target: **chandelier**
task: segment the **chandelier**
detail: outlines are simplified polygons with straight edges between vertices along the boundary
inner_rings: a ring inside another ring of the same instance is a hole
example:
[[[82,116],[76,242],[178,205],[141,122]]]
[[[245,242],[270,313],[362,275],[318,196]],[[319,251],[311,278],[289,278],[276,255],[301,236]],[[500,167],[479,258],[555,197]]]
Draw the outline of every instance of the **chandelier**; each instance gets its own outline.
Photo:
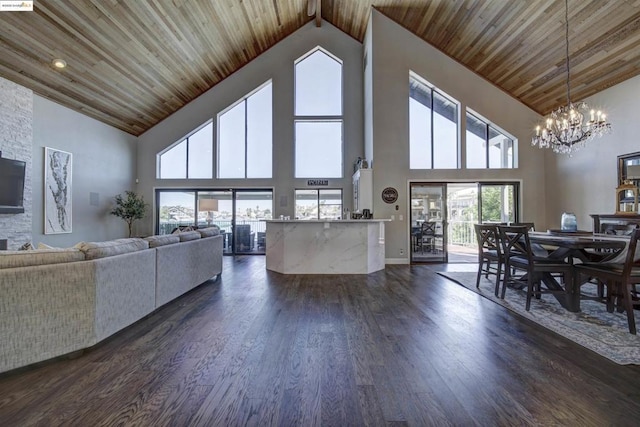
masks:
[[[571,103],[570,86],[569,34],[568,9],[568,0],[565,0],[565,6],[566,30],[565,34],[566,44],[567,104],[551,112],[549,116],[545,119],[545,123],[536,127],[536,133],[532,139],[532,145],[537,145],[541,148],[550,148],[556,153],[570,154],[574,151],[584,146],[586,142],[610,132],[612,127],[606,120],[606,116],[603,112],[590,109],[585,102]]]

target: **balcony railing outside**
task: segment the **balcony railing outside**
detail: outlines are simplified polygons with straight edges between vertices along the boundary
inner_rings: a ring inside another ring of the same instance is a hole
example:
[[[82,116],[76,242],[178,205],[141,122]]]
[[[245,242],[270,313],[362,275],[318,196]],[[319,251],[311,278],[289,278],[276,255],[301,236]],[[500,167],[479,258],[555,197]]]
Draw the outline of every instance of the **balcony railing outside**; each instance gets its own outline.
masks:
[[[159,234],[171,234],[176,227],[192,226],[194,222],[186,221],[168,221],[159,223]],[[222,230],[226,232],[231,232],[231,220],[213,220],[209,222],[201,221],[196,225],[200,228],[210,227],[216,225]],[[250,224],[252,232],[262,232],[266,230],[266,224],[264,220],[249,220],[241,219],[236,221],[236,225]]]
[[[236,226],[245,225],[250,225],[250,231],[249,235],[254,241],[245,246],[251,248],[264,249],[264,242],[259,240],[266,231],[266,222],[262,220],[236,219]],[[208,221],[198,221],[198,228],[204,228],[217,225],[224,234],[225,238],[224,248],[225,252],[231,252],[231,240],[233,236],[232,231],[232,220],[216,220]],[[193,226],[193,221],[168,221],[159,223],[159,234],[170,234],[178,227]],[[256,252],[252,249],[243,252]]]
[[[473,248],[477,248],[477,241],[475,233],[474,224],[477,222],[471,221],[466,221],[452,220],[448,222],[448,231],[447,236],[448,240],[448,244]]]

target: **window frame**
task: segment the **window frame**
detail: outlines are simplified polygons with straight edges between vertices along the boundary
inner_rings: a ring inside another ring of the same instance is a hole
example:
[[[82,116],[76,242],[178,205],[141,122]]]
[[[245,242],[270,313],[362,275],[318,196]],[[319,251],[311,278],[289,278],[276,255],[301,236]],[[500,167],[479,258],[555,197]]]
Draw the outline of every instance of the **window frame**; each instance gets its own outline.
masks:
[[[214,175],[213,167],[214,163],[213,155],[214,151],[213,126],[213,119],[209,119],[192,131],[186,136],[175,142],[161,151],[156,156],[156,179],[177,179],[181,180],[192,179],[212,179]],[[212,151],[211,164],[211,175],[208,177],[190,178],[189,173],[190,172],[189,165],[189,139],[209,125],[212,125],[211,153]],[[177,147],[183,143],[186,144],[185,159],[185,177],[175,178],[166,178],[162,177],[162,156]]]
[[[485,154],[484,167],[479,168],[475,167],[471,168],[468,166],[469,160],[467,155],[469,143],[466,133],[465,135],[465,156],[466,160],[465,169],[492,169],[496,170],[503,169],[517,169],[516,155],[518,140],[512,135],[497,125],[471,109],[466,108],[465,115],[465,128],[467,133],[469,132],[467,124],[468,120],[467,116],[471,116],[479,122],[483,123],[485,128],[484,147]],[[511,163],[511,167],[508,166],[509,159],[507,157],[507,166],[491,167],[490,162],[491,158],[490,153],[491,130],[493,130],[507,138],[511,141],[512,147],[510,158]]]
[[[294,164],[293,170],[294,178],[304,179],[305,178],[328,178],[339,179],[344,178],[344,164],[345,151],[344,134],[345,130],[344,109],[344,61],[320,46],[317,46],[306,53],[294,61],[293,87],[294,91],[293,120],[293,134],[294,138],[293,145],[294,149],[293,158]],[[317,52],[321,52],[340,65],[340,115],[298,115],[296,109],[297,92],[298,92],[296,75],[298,64]],[[299,148],[298,146],[297,123],[304,122],[311,124],[315,123],[334,122],[340,124],[340,148],[339,152],[340,158],[340,172],[339,176],[311,176],[298,170],[298,158]]]
[[[216,168],[215,179],[273,179],[273,79],[269,79],[241,98],[216,114],[216,122],[217,126],[215,140],[216,141],[215,148],[216,160],[215,164]],[[271,86],[271,108],[269,112],[271,115],[271,129],[270,142],[271,162],[269,170],[269,176],[257,177],[248,177],[249,155],[248,149],[249,147],[248,137],[249,139],[248,113],[248,100],[258,92],[267,87]],[[220,134],[221,130],[220,121],[221,117],[236,107],[243,103],[244,125],[244,172],[242,177],[220,177],[220,163],[223,159],[221,158],[220,151],[221,146],[220,141]]]
[[[320,213],[320,208],[321,192],[326,191],[340,191],[340,202],[339,207],[340,217],[342,217],[342,213],[344,209],[344,192],[343,188],[337,187],[333,188],[294,188],[294,212],[297,212],[297,208],[298,196],[297,198],[298,191],[316,191],[316,196],[317,218],[310,218],[307,220],[325,220],[336,219],[334,218],[321,218]],[[295,219],[300,219],[296,214]]]
[[[430,159],[430,167],[426,168],[422,167],[416,168],[411,166],[411,141],[409,138],[409,170],[461,170],[461,131],[461,103],[453,97],[438,88],[413,71],[409,71],[409,92],[408,96],[409,122],[409,129],[411,129],[410,104],[412,98],[417,102],[423,104],[411,95],[411,84],[413,80],[422,85],[430,91],[430,105],[428,106],[430,117],[429,141]],[[435,167],[435,157],[434,125],[436,112],[434,106],[434,94],[455,105],[456,110],[454,114],[456,119],[455,124],[456,131],[455,162],[455,167]]]

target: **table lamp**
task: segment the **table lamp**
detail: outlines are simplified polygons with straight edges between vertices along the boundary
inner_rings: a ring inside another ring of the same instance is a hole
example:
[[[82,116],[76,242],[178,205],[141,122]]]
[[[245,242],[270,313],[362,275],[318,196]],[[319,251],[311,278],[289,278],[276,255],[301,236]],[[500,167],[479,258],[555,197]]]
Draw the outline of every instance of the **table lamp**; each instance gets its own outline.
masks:
[[[199,211],[203,212],[207,212],[207,227],[211,226],[212,218],[212,211],[218,211],[218,199],[199,199]]]

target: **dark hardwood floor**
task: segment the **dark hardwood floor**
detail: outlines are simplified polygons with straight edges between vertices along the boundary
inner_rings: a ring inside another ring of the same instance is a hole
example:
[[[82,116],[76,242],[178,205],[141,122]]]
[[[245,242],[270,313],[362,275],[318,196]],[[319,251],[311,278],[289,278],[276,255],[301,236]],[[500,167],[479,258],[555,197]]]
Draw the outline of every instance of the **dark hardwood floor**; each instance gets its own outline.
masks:
[[[76,358],[58,360],[0,375],[0,426],[62,425],[93,426],[218,426],[257,425],[261,426],[434,425],[568,425],[572,426],[637,425],[640,421],[640,366],[620,366],[538,326],[440,276],[429,266],[387,266],[387,270],[366,276],[287,276],[265,271],[264,256],[225,257],[222,279],[207,283]]]

